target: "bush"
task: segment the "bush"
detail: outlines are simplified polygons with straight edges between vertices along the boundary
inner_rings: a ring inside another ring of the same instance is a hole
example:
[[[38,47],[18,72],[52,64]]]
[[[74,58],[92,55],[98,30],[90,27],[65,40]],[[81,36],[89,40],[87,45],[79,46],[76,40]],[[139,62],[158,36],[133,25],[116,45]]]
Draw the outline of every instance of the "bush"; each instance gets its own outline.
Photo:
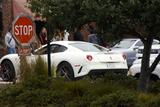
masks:
[[[160,81],[155,82],[151,83],[150,82],[149,88],[149,92],[154,93],[156,94],[160,92]]]
[[[71,97],[81,97],[85,94],[88,89],[89,84],[86,82],[85,84],[85,82],[81,80],[82,81],[78,81],[68,82],[65,87],[65,90],[69,92]]]
[[[0,106],[3,107],[158,107],[160,99],[159,98],[160,95],[156,96],[153,95],[155,94],[137,94],[135,90],[136,85],[137,81],[132,78],[124,76],[125,75],[106,74],[104,78],[99,78],[95,80],[91,80],[88,78],[84,78],[80,80],[76,81],[65,81],[65,79],[61,78],[52,78],[48,77],[47,72],[47,66],[40,57],[34,62],[36,63],[28,64],[25,58],[22,60],[21,67],[21,81],[18,83],[14,85],[3,88],[0,91]],[[159,89],[158,85],[153,84],[150,88],[152,90],[157,90],[157,94]],[[153,88],[156,87],[158,88]]]
[[[20,80],[23,85],[27,88],[27,87],[32,88],[44,88],[49,87],[50,81],[51,81],[47,74],[47,65],[40,56],[39,56],[37,60],[34,62],[30,64],[27,64],[26,58],[24,56],[21,60],[21,66],[20,64],[21,72],[21,76],[20,74],[21,79]]]
[[[94,100],[91,104],[91,107],[136,107],[136,98],[135,93],[123,91],[119,91],[119,92],[108,94],[103,96],[99,98],[95,101]]]
[[[20,95],[16,96],[16,105],[22,105],[28,107],[37,107],[35,106],[42,107],[47,106],[51,99],[50,96],[50,92],[46,91],[48,90],[42,89],[36,89],[32,90],[26,90],[22,93]]]
[[[17,107],[15,105],[16,101],[15,97],[16,99],[16,95],[17,96],[22,93],[23,93],[23,87],[20,85],[15,85],[17,86],[13,86],[7,87],[7,88],[0,91],[0,100],[1,98],[0,102],[0,106],[3,107]]]
[[[116,85],[123,87],[127,87],[127,89],[135,89],[136,91],[137,85],[137,80],[132,77],[127,76],[124,74],[118,74],[110,72],[111,73],[106,73],[105,78],[104,82],[105,80],[105,82],[109,82]]]
[[[157,95],[151,99],[148,103],[146,107],[159,107],[160,105],[160,94],[158,95]]]

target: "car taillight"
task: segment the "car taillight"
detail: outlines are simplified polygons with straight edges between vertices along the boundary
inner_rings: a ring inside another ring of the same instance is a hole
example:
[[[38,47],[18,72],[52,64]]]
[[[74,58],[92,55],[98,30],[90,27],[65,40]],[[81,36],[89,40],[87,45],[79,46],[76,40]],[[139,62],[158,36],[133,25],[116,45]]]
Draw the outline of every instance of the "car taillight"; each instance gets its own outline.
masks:
[[[126,61],[127,57],[127,56],[123,54],[122,56],[124,60],[125,59]]]
[[[88,55],[86,56],[87,60],[92,61],[93,57],[90,55]]]

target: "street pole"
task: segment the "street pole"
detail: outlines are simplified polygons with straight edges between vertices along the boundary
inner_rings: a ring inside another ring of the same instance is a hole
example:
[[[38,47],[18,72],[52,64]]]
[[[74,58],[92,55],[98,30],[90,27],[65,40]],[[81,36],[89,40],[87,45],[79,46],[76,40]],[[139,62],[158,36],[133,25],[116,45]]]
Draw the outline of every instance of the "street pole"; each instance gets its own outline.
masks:
[[[47,26],[48,30],[47,35],[47,50],[48,54],[47,52],[48,65],[48,76],[51,77],[51,62],[50,49],[50,35],[49,37],[50,33],[50,25],[48,21]]]

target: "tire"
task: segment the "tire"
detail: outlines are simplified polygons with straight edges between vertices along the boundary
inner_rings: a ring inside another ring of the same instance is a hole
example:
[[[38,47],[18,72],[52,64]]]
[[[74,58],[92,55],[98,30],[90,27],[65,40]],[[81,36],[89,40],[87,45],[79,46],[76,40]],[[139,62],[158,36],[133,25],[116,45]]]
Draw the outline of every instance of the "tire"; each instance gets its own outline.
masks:
[[[8,60],[4,60],[1,64],[1,77],[3,80],[4,81],[13,81],[15,78],[15,70],[13,65],[11,61]]]
[[[65,62],[62,63],[58,66],[57,73],[58,78],[59,77],[63,77],[68,80],[74,80],[75,79],[74,76],[74,72],[72,67],[69,63]]]

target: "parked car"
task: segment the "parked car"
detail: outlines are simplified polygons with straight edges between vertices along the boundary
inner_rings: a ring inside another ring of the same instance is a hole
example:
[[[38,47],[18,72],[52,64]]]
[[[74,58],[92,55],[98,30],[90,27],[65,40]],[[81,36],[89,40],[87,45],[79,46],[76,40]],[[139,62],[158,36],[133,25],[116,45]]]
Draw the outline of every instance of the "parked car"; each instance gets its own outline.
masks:
[[[141,40],[137,38],[125,38],[127,39],[123,39],[116,44],[111,48],[111,51],[114,52],[122,53],[125,58],[126,56],[128,66],[130,67],[135,59],[136,59],[136,54],[138,50],[139,47],[142,46],[143,46],[143,44]],[[154,44],[159,44],[159,41],[154,39],[153,45]]]
[[[153,57],[157,56],[160,52],[160,44],[156,44],[152,45],[150,53],[150,57]],[[143,53],[144,46],[140,46],[138,49],[138,54],[137,52],[136,56],[139,60],[141,57],[142,59]]]
[[[80,77],[90,74],[95,73],[104,73],[111,70],[117,72],[121,71],[122,72],[126,71],[127,74],[127,68],[128,70],[126,59],[123,58],[122,54],[112,53],[114,52],[109,52],[109,49],[103,47],[98,45],[86,42],[74,41],[54,41],[56,42],[51,42],[51,64],[55,66],[57,69],[57,75],[60,74],[59,76],[65,76],[66,78],[71,80]],[[0,59],[1,69],[1,75],[2,79],[8,81],[12,81],[16,76],[17,78],[20,72],[20,57],[16,54],[9,54],[4,56]],[[26,56],[27,62],[30,63],[36,60],[36,59],[39,55],[42,57],[45,62],[47,62],[47,53],[48,53],[47,49],[47,45],[44,45],[38,49],[34,51],[34,53],[29,56]]]
[[[129,70],[127,74],[128,76],[132,76],[138,78],[139,78],[141,70],[141,59],[136,59],[133,63],[133,64],[129,69]],[[151,76],[151,80],[157,81],[156,80],[160,79],[160,65],[159,63],[153,72],[152,72]],[[151,65],[152,64],[156,57],[152,57],[150,60]]]

